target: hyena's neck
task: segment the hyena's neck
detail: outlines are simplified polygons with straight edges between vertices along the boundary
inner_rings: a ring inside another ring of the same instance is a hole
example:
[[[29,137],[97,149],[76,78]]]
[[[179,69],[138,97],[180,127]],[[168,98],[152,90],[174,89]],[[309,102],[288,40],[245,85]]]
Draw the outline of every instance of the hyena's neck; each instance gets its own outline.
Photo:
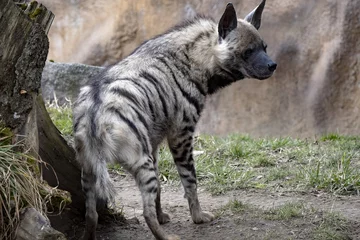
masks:
[[[204,71],[211,73],[213,73],[216,66],[217,59],[214,50],[217,47],[218,37],[216,26],[216,24],[210,20],[204,19],[198,22],[198,24],[190,25],[187,32],[191,32],[183,41],[184,51],[187,52],[193,65]]]
[[[226,42],[219,43],[219,38],[217,25],[213,20],[204,18],[198,18],[193,23],[181,28],[180,31],[176,31],[170,32],[171,37],[179,48],[177,49],[181,49],[187,57],[183,60],[189,61],[193,71],[192,70],[189,76],[189,80],[194,81],[201,85],[203,89],[205,89],[207,95],[212,94],[218,90],[236,81],[236,79],[224,69],[221,68],[219,62],[223,62],[230,55]]]

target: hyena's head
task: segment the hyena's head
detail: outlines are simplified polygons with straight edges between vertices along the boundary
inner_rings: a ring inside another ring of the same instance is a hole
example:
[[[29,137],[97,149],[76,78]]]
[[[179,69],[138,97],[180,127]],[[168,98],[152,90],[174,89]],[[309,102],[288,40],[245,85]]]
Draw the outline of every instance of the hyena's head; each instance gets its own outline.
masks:
[[[221,67],[230,72],[236,78],[241,79],[244,77],[254,78],[262,80],[271,77],[278,65],[266,54],[266,44],[262,39],[258,31],[261,24],[261,17],[265,4],[265,0],[263,0],[259,6],[246,16],[244,20],[237,18],[235,10],[232,4],[230,2],[226,7],[226,9],[220,20],[218,25],[219,41],[219,46],[223,45],[222,49],[226,49],[226,53],[221,61]]]

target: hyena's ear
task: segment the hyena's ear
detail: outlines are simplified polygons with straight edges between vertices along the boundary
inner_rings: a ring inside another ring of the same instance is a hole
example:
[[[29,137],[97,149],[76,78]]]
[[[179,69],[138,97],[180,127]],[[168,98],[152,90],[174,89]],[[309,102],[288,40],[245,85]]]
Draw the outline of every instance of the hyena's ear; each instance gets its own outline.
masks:
[[[258,7],[257,7],[245,17],[245,20],[252,24],[256,29],[259,29],[261,24],[261,18],[262,14],[265,4],[266,0],[263,0],[259,5]]]
[[[228,34],[237,27],[237,18],[235,10],[232,4],[233,3],[228,3],[226,7],[225,11],[222,16],[219,22],[218,28],[219,36],[220,37],[223,39],[225,39]]]

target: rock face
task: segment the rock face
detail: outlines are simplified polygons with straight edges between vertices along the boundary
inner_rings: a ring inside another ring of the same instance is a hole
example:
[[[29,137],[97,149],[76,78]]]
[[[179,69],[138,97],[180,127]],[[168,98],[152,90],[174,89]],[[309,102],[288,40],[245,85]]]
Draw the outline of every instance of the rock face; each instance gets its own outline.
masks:
[[[264,12],[260,33],[268,44],[269,55],[278,62],[278,70],[272,78],[265,81],[245,80],[232,85],[210,98],[199,127],[200,131],[213,134],[248,133],[254,136],[280,136],[284,135],[301,136],[312,136],[329,132],[337,132],[343,134],[360,134],[360,43],[360,0],[338,0],[319,1],[307,0],[273,0],[268,2]],[[214,19],[219,20],[227,1],[223,0],[195,1],[145,0],[139,1],[121,0],[107,1],[103,0],[69,1],[41,0],[45,5],[55,13],[56,17],[49,34],[50,40],[50,49],[49,58],[61,62],[76,62],[95,65],[109,65],[126,56],[143,41],[162,32],[182,20],[193,16],[196,12],[211,15]],[[237,9],[238,17],[243,17],[261,1],[247,0],[234,0],[233,4]]]

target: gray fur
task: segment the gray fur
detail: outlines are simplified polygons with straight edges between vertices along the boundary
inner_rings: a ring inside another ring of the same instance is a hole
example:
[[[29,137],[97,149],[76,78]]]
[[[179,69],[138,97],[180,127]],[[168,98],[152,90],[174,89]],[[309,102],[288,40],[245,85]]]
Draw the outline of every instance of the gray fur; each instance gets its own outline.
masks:
[[[194,130],[203,109],[207,96],[232,83],[245,77],[264,79],[270,77],[277,65],[266,55],[264,43],[255,28],[246,21],[237,19],[233,5],[229,3],[219,24],[208,18],[199,17],[173,28],[164,34],[149,40],[139,47],[129,56],[93,79],[92,83],[82,88],[74,108],[74,132],[77,157],[83,168],[82,184],[86,197],[86,227],[84,239],[95,239],[95,230],[97,223],[96,203],[102,200],[112,202],[115,192],[106,169],[106,164],[115,162],[119,163],[133,175],[142,195],[145,221],[157,239],[177,239],[176,236],[167,235],[159,225],[169,221],[169,216],[162,212],[160,201],[160,186],[158,178],[157,150],[160,144],[166,137],[183,185],[193,221],[197,223],[209,222],[214,218],[211,214],[202,211],[197,196],[197,181],[192,153]]]

